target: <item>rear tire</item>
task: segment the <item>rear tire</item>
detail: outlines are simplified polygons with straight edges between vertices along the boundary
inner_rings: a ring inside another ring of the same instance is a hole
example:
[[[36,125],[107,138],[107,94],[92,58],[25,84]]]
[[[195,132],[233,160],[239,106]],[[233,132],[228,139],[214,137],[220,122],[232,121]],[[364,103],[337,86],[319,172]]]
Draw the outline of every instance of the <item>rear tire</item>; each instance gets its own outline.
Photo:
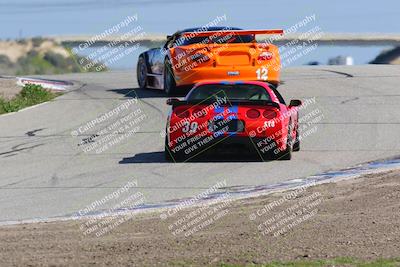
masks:
[[[165,138],[164,156],[165,160],[168,162],[181,162],[185,160],[185,157],[179,152],[175,153],[170,149],[169,148],[167,140],[167,138]]]
[[[296,133],[296,137],[295,141],[293,145],[293,151],[298,152],[296,151],[300,151],[300,146],[299,131],[297,126]]]
[[[171,64],[168,59],[166,61],[165,59],[164,70],[164,89],[165,93],[169,96],[172,96],[176,94],[177,89],[172,67]]]
[[[281,154],[278,159],[279,160],[291,160],[292,156],[292,147],[289,145],[285,151],[281,152]]]
[[[137,81],[140,88],[141,89],[146,89],[147,85],[147,65],[144,57],[143,56],[139,56],[138,62],[137,65]]]
[[[165,138],[164,156],[164,157],[167,162],[172,162],[173,160],[172,156],[171,155],[172,152],[169,149],[168,145],[167,138]]]
[[[278,160],[291,160],[292,156],[292,149],[293,151],[292,143],[292,139],[291,134],[290,134],[292,130],[290,124],[291,126],[291,122],[289,122],[288,136],[287,139],[286,149],[278,154]]]

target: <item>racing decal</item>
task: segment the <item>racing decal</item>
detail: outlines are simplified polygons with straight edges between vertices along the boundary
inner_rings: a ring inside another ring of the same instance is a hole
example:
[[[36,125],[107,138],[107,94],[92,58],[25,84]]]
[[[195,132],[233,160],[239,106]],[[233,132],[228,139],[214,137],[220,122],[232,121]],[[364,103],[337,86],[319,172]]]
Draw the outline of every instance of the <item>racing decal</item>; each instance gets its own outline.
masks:
[[[195,122],[185,121],[184,120],[183,125],[182,132],[185,133],[195,133],[198,127],[198,123],[194,121]]]
[[[238,106],[230,106],[232,107],[228,107],[228,118],[227,116],[228,121],[237,120],[238,118]],[[229,132],[227,133],[231,136],[236,135],[237,131],[232,131],[234,132]]]
[[[218,122],[224,120],[224,115],[225,107],[221,107],[219,106],[214,108],[214,115],[211,120],[212,122],[210,125],[210,131],[213,132],[216,137],[220,136],[224,134],[224,132],[218,129]]]
[[[229,76],[239,76],[240,74],[240,72],[238,71],[228,71],[227,74]]]
[[[213,123],[211,131],[213,131],[215,136],[222,136],[220,135],[227,136],[231,136],[236,135],[237,131],[237,128],[232,131],[230,131],[230,122],[238,119],[238,106],[230,106],[228,107],[216,107],[214,110],[214,115],[212,118]]]
[[[256,72],[257,76],[258,81],[259,80],[262,80],[267,81],[268,79],[268,68],[263,66],[262,68],[258,68]]]

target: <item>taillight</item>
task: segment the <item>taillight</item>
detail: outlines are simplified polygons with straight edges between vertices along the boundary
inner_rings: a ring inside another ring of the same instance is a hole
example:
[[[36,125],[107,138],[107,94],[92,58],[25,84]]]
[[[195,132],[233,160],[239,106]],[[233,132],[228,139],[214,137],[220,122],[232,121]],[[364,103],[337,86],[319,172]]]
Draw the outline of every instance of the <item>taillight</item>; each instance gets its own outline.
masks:
[[[205,116],[206,115],[206,111],[205,110],[200,108],[197,108],[193,110],[192,114],[197,118],[201,118]]]
[[[272,59],[273,55],[271,52],[269,52],[265,51],[267,52],[262,52],[258,57],[258,59],[259,61],[270,60]]]
[[[190,114],[189,110],[185,109],[178,109],[174,111],[177,117],[182,118],[187,118],[191,115]]]
[[[246,113],[246,115],[248,118],[255,119],[259,117],[260,116],[260,112],[256,109],[249,109]]]
[[[263,113],[263,117],[267,119],[273,119],[277,117],[277,113],[275,111],[271,110],[265,110]]]

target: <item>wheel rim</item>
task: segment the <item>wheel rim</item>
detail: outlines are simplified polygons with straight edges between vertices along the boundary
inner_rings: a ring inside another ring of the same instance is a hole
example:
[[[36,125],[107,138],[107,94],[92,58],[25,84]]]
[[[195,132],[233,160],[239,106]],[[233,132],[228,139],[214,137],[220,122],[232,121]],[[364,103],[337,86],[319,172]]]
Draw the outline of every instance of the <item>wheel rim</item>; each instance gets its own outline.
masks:
[[[139,83],[142,88],[145,84],[146,80],[146,66],[145,66],[143,61],[141,59],[139,66]]]

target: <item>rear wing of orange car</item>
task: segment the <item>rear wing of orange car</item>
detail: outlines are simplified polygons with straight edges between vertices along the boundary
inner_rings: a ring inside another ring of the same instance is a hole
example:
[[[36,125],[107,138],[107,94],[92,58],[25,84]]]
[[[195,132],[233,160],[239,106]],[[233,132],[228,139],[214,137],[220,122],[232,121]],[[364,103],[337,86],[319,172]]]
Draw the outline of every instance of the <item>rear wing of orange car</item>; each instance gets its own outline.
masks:
[[[213,31],[193,32],[186,32],[182,33],[182,36],[189,37],[204,37],[216,35],[222,36],[231,35],[242,35],[240,36],[247,35],[256,35],[267,34],[272,35],[270,34],[278,35],[276,34],[283,35],[284,31],[281,29],[260,30],[233,30],[225,29],[223,30],[217,31]]]

